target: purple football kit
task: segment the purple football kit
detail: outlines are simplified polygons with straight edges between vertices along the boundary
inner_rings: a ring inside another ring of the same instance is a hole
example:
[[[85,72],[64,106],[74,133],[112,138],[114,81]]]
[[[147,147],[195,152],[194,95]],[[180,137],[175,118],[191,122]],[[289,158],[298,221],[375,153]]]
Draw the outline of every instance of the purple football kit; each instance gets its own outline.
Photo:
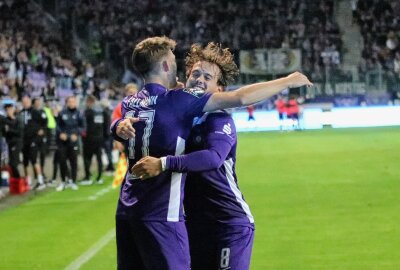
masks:
[[[190,270],[190,259],[187,234],[183,214],[183,194],[186,175],[182,173],[166,171],[157,176],[144,181],[127,172],[121,187],[116,216],[118,269]],[[185,144],[190,132],[194,118],[203,114],[203,109],[211,95],[197,92],[192,89],[169,90],[158,84],[146,84],[143,89],[136,94],[125,98],[122,103],[122,117],[137,117],[141,120],[135,124],[136,134],[135,138],[124,141],[129,161],[129,169],[144,156],[161,157],[171,155],[182,155],[185,150]],[[115,137],[116,126],[119,121],[115,121],[111,128]]]
[[[188,139],[186,155],[178,156],[168,156],[166,162],[166,168],[171,171],[188,172],[185,190],[185,198],[184,202],[192,265],[192,270],[212,270],[217,269],[244,270],[249,269],[251,255],[254,236],[254,220],[249,208],[238,186],[235,169],[237,139],[235,127],[232,117],[224,111],[204,114],[201,118],[196,119]]]

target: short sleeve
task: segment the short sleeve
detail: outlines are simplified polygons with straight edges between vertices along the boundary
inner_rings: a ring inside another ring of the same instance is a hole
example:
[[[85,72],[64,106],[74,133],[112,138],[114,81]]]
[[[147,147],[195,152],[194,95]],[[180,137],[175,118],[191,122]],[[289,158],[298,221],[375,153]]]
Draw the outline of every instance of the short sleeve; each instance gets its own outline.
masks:
[[[167,94],[171,94],[171,98],[173,99],[173,103],[175,108],[178,112],[181,112],[188,117],[192,118],[200,116],[203,114],[203,110],[211,95],[210,93],[205,93],[202,91],[197,91],[194,89],[189,89],[183,88],[185,89],[172,90]]]
[[[232,118],[229,114],[221,112],[222,113],[213,113],[208,116],[206,121],[207,127],[207,134],[208,132],[207,140],[207,144],[217,144],[215,143],[222,140],[228,143],[232,146],[236,143],[237,139],[236,134],[236,128],[234,122]]]

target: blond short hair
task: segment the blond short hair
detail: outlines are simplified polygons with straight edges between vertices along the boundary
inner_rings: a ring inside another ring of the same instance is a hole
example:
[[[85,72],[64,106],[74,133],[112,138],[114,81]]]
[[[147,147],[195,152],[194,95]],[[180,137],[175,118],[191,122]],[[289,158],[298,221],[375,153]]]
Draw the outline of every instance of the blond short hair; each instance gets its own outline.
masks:
[[[169,51],[173,51],[175,49],[176,43],[175,41],[164,36],[162,37],[153,37],[145,39],[137,44],[134,49],[132,56],[132,63],[134,68],[140,73],[144,76],[153,70],[155,64],[161,60],[161,58],[167,55]]]
[[[125,96],[136,94],[138,90],[138,88],[137,84],[133,83],[129,83],[125,86],[124,91]]]
[[[193,67],[196,63],[200,61],[204,61],[212,63],[218,66],[220,70],[220,76],[218,79],[218,84],[222,86],[226,86],[234,82],[239,72],[238,68],[234,61],[234,57],[228,48],[222,48],[220,44],[217,44],[213,42],[209,42],[206,47],[202,47],[200,44],[193,44],[190,49],[185,60],[186,70],[186,74],[188,78]]]

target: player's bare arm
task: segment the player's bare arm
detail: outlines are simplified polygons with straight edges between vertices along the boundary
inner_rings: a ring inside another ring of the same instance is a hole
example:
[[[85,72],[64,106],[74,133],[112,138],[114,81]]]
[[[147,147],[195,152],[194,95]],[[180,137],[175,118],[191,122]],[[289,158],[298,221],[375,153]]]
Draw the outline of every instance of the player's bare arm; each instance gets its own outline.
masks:
[[[294,72],[286,77],[266,82],[252,84],[242,87],[235,91],[230,92],[214,93],[210,98],[204,108],[204,112],[211,112],[219,109],[223,109],[246,106],[256,103],[269,98],[279,93],[284,89],[305,86],[311,86],[313,85],[305,75],[299,72]]]

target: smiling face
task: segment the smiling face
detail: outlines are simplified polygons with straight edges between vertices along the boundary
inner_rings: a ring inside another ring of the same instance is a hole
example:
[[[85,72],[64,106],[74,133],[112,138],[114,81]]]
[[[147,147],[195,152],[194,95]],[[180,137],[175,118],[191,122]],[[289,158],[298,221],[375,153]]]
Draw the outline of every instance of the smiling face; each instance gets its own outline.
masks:
[[[193,65],[186,83],[186,86],[190,88],[194,87],[199,88],[207,92],[219,92],[223,90],[223,87],[218,84],[219,79],[221,75],[221,72],[219,68],[216,64],[205,61],[199,61]]]

